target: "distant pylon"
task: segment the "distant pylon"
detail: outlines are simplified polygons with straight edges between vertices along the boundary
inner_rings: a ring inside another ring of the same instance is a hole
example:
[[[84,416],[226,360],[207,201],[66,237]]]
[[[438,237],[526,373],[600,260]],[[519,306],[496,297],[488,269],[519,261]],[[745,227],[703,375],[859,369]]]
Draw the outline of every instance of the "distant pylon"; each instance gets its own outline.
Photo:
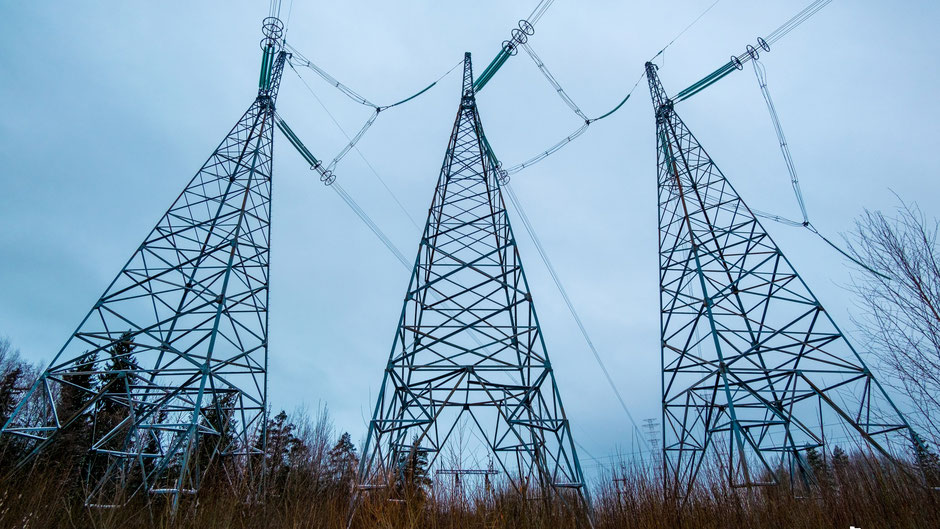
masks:
[[[359,473],[359,490],[395,487],[407,478],[405,467],[417,452],[427,463],[428,477],[443,464],[453,468],[483,468],[489,459],[507,484],[527,498],[561,496],[586,506],[585,482],[509,221],[495,168],[491,164],[474,95],[470,53],[465,56],[462,98],[416,258],[400,320],[369,429]]]
[[[257,98],[142,243],[46,369],[25,395],[1,432],[27,452],[20,467],[56,445],[62,436],[90,441],[84,462],[89,505],[112,505],[141,492],[170,495],[175,507],[181,494],[196,492],[207,463],[225,456],[240,456],[245,466],[253,464],[250,455],[263,449],[267,399],[268,308],[272,150],[275,102],[286,54],[278,49],[284,25],[277,18],[264,19],[263,59]]]
[[[806,459],[807,451],[832,449],[826,444],[865,445],[882,457],[898,458],[897,447],[910,450],[915,439],[909,424],[799,275],[676,113],[659,80],[655,65],[645,64],[656,118],[659,205],[664,481],[667,488],[683,496],[696,480],[703,465],[712,465],[734,486],[776,484],[781,469],[805,485],[814,481]]]

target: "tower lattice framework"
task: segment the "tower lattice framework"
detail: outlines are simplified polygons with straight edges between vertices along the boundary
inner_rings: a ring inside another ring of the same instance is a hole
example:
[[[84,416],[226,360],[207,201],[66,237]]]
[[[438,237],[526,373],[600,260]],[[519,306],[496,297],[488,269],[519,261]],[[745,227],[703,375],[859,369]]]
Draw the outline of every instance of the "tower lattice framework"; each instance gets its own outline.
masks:
[[[429,478],[439,470],[448,473],[486,472],[511,485],[516,491],[534,496],[574,491],[583,503],[585,496],[583,475],[526,279],[476,106],[470,55],[465,56],[462,98],[421,241],[363,453],[359,475],[360,489],[393,487],[405,477],[405,463],[416,455],[427,459]]]
[[[21,467],[46,452],[56,453],[57,442],[64,437],[91,439],[82,459],[89,505],[110,505],[140,493],[169,495],[176,506],[181,494],[196,492],[208,462],[240,456],[242,468],[250,467],[264,446],[267,382],[269,272],[272,154],[275,101],[287,53],[277,50],[284,25],[271,17],[264,22],[263,59],[257,97],[138,248],[16,408],[1,433],[26,451]]]
[[[664,475],[666,487],[683,496],[699,477],[703,466],[716,470],[733,486],[776,484],[782,467],[797,482],[810,483],[814,480],[806,458],[808,451],[861,445],[888,459],[902,456],[896,450],[918,441],[906,420],[815,296],[676,113],[659,80],[655,65],[645,64],[656,118],[658,176]]]

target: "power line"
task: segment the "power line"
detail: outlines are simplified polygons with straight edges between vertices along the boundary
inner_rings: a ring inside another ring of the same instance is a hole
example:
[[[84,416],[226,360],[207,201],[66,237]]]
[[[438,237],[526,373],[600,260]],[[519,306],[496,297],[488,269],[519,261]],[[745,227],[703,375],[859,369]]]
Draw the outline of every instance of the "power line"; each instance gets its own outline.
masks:
[[[651,62],[664,53],[666,49],[670,47],[683,35],[709,12],[713,8],[720,2],[720,0],[716,0],[681,31],[655,55],[648,61]]]
[[[299,72],[291,65],[292,70],[296,73],[298,77],[309,92],[327,114],[335,125],[353,146],[354,149],[370,170],[373,175],[381,184],[396,204],[401,212],[405,215],[414,226],[420,229],[420,227],[416,221],[404,206],[401,201],[383,178],[382,178],[355,143],[353,143],[351,138],[342,126]],[[336,164],[330,164],[335,168]]]
[[[763,64],[755,58],[752,63],[758,83],[769,113],[786,167],[788,172],[795,197],[802,215],[802,222],[793,221],[784,217],[755,210],[755,215],[786,225],[796,227],[804,227],[816,235],[829,246],[858,266],[877,276],[890,280],[891,278],[877,271],[863,263],[845,251],[826,237],[810,222],[795,166],[781,123],[768,88],[766,70]],[[803,20],[809,16],[804,16]]]
[[[770,45],[774,43],[803,23],[833,0],[816,0],[809,5],[764,38],[757,38],[757,46],[748,44],[744,52],[738,55],[732,56],[730,60],[698,81],[681,91],[671,98],[673,102],[677,103],[688,99],[714,84],[734,71],[743,69],[743,64],[751,60],[756,60],[761,50],[770,52]]]
[[[525,229],[534,243],[539,254],[546,266],[570,313],[575,321],[596,362],[602,371],[609,386],[612,390],[639,438],[643,440],[640,430],[597,350],[584,325],[547,253],[527,216],[523,207],[511,186],[507,183],[504,187],[523,224]]]

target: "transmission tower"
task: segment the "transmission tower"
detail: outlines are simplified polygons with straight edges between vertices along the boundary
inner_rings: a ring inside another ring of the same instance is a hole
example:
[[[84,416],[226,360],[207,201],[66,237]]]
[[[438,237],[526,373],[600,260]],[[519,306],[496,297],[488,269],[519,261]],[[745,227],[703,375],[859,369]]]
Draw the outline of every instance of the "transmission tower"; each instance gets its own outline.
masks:
[[[656,118],[657,138],[664,457],[664,483],[681,496],[685,494],[698,477],[703,466],[714,465],[733,487],[778,484],[780,468],[798,483],[811,484],[813,479],[805,457],[809,450],[826,449],[827,437],[847,446],[864,445],[883,457],[897,458],[894,448],[916,442],[911,427],[825,310],[728,181],[676,113],[659,80],[655,65],[645,64]]]
[[[476,107],[470,53],[465,56],[462,98],[416,258],[400,320],[369,429],[359,473],[360,489],[393,488],[405,478],[404,462],[417,453],[427,460],[428,474],[441,466],[443,451],[456,432],[470,431],[474,443],[460,446],[449,465],[456,468],[482,468],[491,457],[496,471],[517,491],[529,499],[556,495],[586,505],[585,483],[510,224],[497,176]]]
[[[196,492],[207,463],[238,455],[246,467],[263,448],[267,390],[268,314],[272,148],[275,102],[286,54],[278,49],[284,25],[276,17],[264,20],[263,61],[256,99],[142,243],[28,392],[1,431],[26,451],[20,467],[47,451],[54,453],[60,438],[85,439],[90,443],[84,461],[89,505],[112,505],[141,492],[169,495],[175,509],[181,494]]]

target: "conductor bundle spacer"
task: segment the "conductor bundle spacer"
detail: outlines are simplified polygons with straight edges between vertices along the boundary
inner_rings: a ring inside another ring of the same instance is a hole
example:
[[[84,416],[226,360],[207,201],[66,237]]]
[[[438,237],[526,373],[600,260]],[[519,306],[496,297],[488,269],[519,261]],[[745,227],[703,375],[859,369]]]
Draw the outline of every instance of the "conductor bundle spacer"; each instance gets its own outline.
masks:
[[[276,46],[277,42],[283,37],[284,29],[284,24],[279,18],[273,17],[268,17],[263,19],[262,28],[262,32],[265,37],[261,42],[261,48],[264,49]]]

